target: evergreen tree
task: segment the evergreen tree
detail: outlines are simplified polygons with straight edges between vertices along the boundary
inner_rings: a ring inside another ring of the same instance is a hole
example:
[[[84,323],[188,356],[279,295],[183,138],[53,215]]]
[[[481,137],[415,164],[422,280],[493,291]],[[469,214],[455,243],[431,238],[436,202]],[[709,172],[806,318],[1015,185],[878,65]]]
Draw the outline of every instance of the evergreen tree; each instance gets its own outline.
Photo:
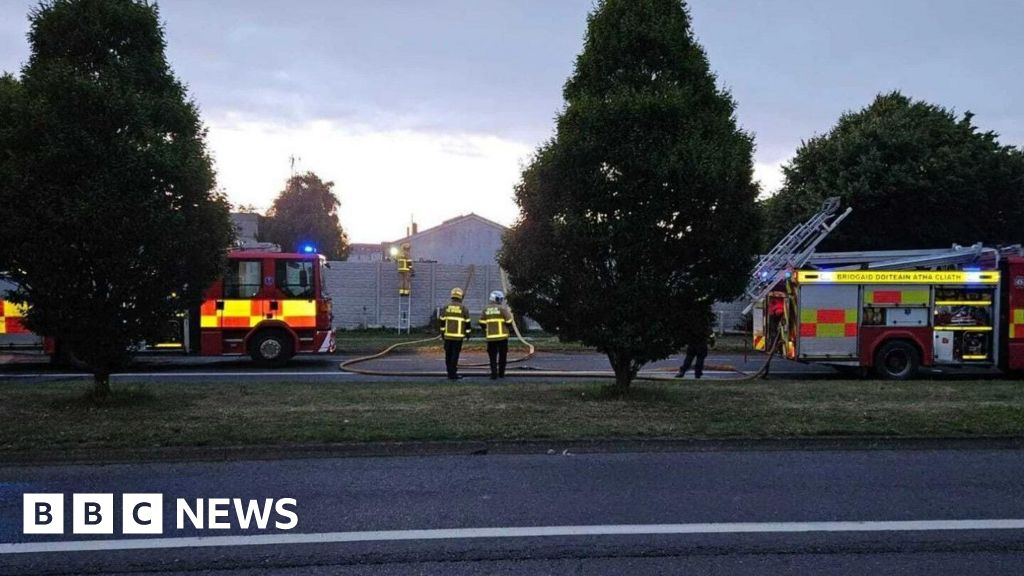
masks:
[[[0,116],[10,122],[0,134],[4,160],[0,167],[0,206],[4,206],[0,234],[0,265],[18,286],[10,298],[30,305],[25,324],[36,333],[52,337],[94,373],[98,397],[109,393],[109,373],[125,365],[136,342],[158,338],[173,315],[199,303],[204,291],[224,269],[225,255],[233,236],[226,200],[215,190],[215,180],[198,112],[166,61],[164,36],[156,7],[143,0],[47,0],[30,13],[31,55],[18,83],[8,79],[0,97]]]
[[[712,323],[711,303],[739,295],[745,283],[759,232],[755,198],[759,189],[752,181],[752,137],[737,128],[734,101],[716,83],[703,50],[693,38],[688,10],[680,0],[602,0],[589,17],[585,46],[564,89],[565,107],[557,119],[556,136],[537,151],[515,191],[522,218],[507,234],[500,260],[513,285],[509,302],[559,337],[592,345],[609,357],[619,390],[625,390],[643,364],[672,354],[687,343],[707,337]]]
[[[836,250],[875,250],[949,247],[952,243],[971,244],[980,241],[992,244],[1023,242],[1024,234],[1024,152],[998,143],[995,132],[979,132],[969,111],[959,118],[949,110],[895,92],[878,96],[872,104],[859,112],[843,114],[833,129],[802,144],[793,160],[784,168],[785,182],[781,190],[765,202],[768,215],[768,242],[774,245],[792,226],[813,214],[827,197],[838,196],[854,211],[822,244],[822,248]]]

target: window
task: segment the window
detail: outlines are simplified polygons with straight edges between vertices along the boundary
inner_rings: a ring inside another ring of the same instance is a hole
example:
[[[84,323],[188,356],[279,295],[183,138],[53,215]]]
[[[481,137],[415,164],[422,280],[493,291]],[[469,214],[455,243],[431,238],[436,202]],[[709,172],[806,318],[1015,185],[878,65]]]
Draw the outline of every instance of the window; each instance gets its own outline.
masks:
[[[254,298],[259,291],[261,283],[261,262],[257,260],[230,260],[228,267],[228,271],[224,278],[224,298]]]
[[[320,271],[319,282],[321,298],[329,298],[330,291],[327,282],[327,278],[328,276],[327,271],[330,267],[329,263],[322,260],[320,264]]]
[[[314,298],[313,280],[314,276],[314,261],[300,261],[278,260],[276,264],[276,286],[290,298],[303,298],[310,299]]]

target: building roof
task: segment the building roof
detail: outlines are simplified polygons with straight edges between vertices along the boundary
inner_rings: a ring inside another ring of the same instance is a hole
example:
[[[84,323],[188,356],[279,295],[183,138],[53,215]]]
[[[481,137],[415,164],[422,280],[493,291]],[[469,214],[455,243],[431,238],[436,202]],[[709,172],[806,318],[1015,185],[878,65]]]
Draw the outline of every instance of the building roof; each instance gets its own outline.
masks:
[[[506,227],[498,223],[471,212],[472,213],[457,216],[447,220],[436,226],[422,230],[415,234],[395,240],[387,244],[398,244],[407,241],[412,241],[435,232],[443,228],[454,226],[469,221],[475,221],[479,222],[503,232],[506,230]]]

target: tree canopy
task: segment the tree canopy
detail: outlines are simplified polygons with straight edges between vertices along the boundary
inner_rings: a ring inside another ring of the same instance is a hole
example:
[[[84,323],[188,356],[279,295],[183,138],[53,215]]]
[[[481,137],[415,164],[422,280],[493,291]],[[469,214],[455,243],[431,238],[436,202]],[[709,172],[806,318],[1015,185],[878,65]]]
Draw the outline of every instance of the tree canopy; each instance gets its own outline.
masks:
[[[312,244],[321,253],[334,260],[343,260],[347,258],[349,249],[347,236],[341,226],[338,217],[340,201],[333,191],[334,182],[324,182],[312,171],[290,177],[285,188],[276,198],[261,228],[261,239],[279,244],[286,251],[300,251],[304,245]]]
[[[163,31],[156,7],[141,0],[46,0],[30,13],[31,55],[18,80],[8,76],[0,84],[0,206],[4,206],[0,237],[0,266],[19,287],[9,297],[30,306],[25,321],[29,329],[52,338],[95,372],[98,395],[109,391],[109,373],[127,363],[132,345],[159,337],[174,314],[199,303],[206,288],[223,271],[225,254],[233,235],[225,199],[215,189],[215,180],[198,111],[167,64]]]
[[[979,131],[969,111],[959,117],[950,110],[893,92],[877,96],[872,104],[860,111],[843,114],[830,132],[803,143],[788,166],[784,167],[785,181],[781,190],[765,202],[771,244],[781,238],[792,226],[813,214],[827,197],[838,196],[854,211],[822,244],[824,249],[847,250],[934,248],[981,241],[993,244],[1023,242],[1024,234],[1024,154],[1018,149],[998,143],[996,133]]]
[[[522,216],[506,236],[500,260],[513,285],[509,299],[518,312],[525,313],[562,338],[583,341],[608,355],[619,387],[626,388],[642,364],[670,355],[687,343],[709,336],[712,301],[738,296],[745,284],[759,230],[755,199],[758,189],[752,180],[752,138],[736,126],[734,99],[717,85],[704,51],[693,38],[688,9],[679,0],[602,0],[589,17],[585,45],[564,88],[565,107],[558,116],[555,136],[537,151],[514,191]]]

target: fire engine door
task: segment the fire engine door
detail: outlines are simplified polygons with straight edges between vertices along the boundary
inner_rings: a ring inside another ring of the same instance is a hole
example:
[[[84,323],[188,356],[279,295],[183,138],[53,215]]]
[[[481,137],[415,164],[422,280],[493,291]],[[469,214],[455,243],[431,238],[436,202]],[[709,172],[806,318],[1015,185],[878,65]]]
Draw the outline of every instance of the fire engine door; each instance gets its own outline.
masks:
[[[800,286],[798,346],[799,357],[809,359],[827,359],[848,360],[858,358],[859,285],[826,285],[808,284]]]

